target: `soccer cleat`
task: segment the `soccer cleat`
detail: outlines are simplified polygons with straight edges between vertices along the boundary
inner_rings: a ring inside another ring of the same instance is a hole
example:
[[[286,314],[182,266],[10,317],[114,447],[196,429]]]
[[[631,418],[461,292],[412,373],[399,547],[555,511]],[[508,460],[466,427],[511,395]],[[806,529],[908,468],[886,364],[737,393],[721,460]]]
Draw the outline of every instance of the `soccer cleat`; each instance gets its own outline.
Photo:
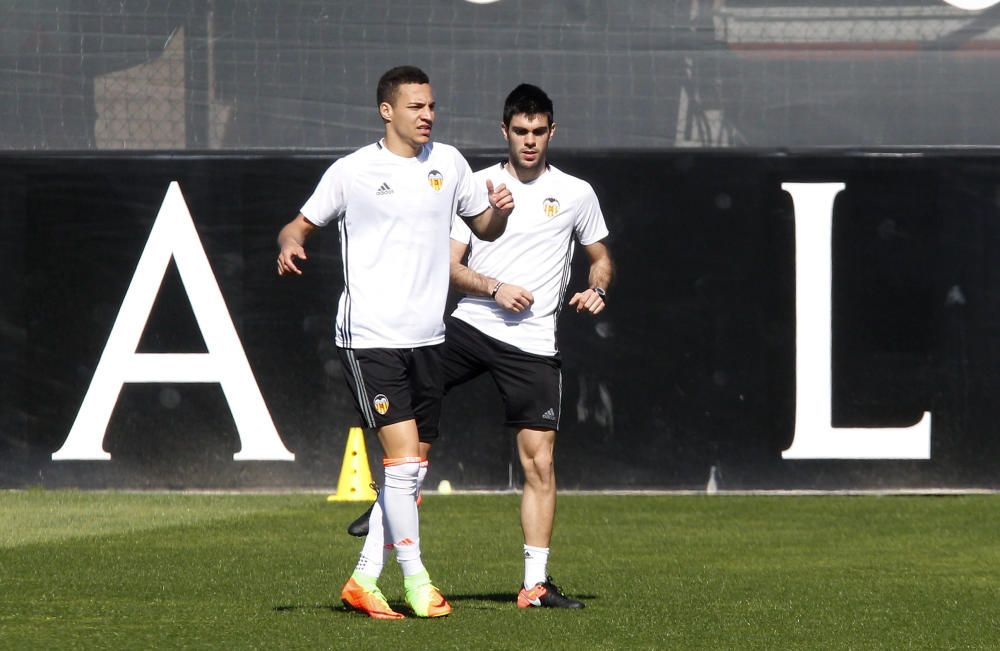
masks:
[[[430,581],[429,575],[425,572],[419,575],[403,578],[406,589],[406,600],[415,615],[424,618],[433,618],[449,615],[453,609],[438,590]]]
[[[341,600],[347,608],[376,619],[403,619],[404,615],[393,610],[388,604],[384,596],[376,586],[371,590],[359,583],[353,575],[344,586],[341,593]]]
[[[550,576],[545,582],[537,584],[529,589],[522,587],[517,596],[517,608],[545,607],[552,608],[568,608],[579,609],[585,607],[584,603],[565,596],[553,582]]]
[[[364,513],[347,526],[347,531],[351,536],[360,537],[366,537],[369,532],[369,520],[375,503],[373,502]]]

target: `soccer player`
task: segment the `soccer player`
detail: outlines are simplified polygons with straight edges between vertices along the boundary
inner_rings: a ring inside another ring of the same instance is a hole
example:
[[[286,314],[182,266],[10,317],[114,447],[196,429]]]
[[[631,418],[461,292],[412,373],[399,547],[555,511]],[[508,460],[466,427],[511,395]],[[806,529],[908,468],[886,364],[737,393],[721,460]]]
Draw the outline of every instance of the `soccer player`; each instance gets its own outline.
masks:
[[[384,528],[402,569],[407,603],[417,617],[440,617],[453,610],[432,582],[421,558],[416,494],[420,463],[419,438],[426,427],[436,430],[442,393],[441,348],[444,338],[443,317],[449,281],[449,230],[455,213],[479,236],[491,240],[503,232],[514,201],[508,188],[475,179],[467,162],[453,146],[430,142],[436,103],[427,74],[413,66],[401,66],[385,72],[377,86],[377,108],[384,125],[384,138],[335,161],[296,217],[279,232],[278,275],[302,274],[296,262],[307,258],[303,245],[317,228],[336,221],[339,229],[345,285],[339,301],[335,332],[336,346],[358,411],[369,428],[375,428],[384,454],[385,482],[379,496],[380,528]],[[404,615],[391,609],[377,585],[378,572],[368,572],[364,555],[340,594],[347,607],[379,619],[401,619]]]
[[[553,456],[556,433],[560,427],[562,380],[556,325],[568,283],[575,241],[582,245],[590,261],[587,289],[573,294],[567,305],[595,317],[606,308],[606,290],[613,277],[613,262],[604,240],[609,233],[595,193],[588,183],[547,164],[548,147],[555,133],[552,102],[542,89],[524,83],[513,90],[505,101],[501,130],[508,147],[507,160],[476,173],[478,180],[510,187],[518,200],[502,237],[487,242],[456,219],[451,232],[451,287],[465,295],[447,321],[444,367],[446,391],[481,374],[490,373],[504,401],[506,424],[516,429],[518,450],[525,478],[521,508],[521,524],[524,537],[524,578],[517,599],[518,607],[582,608],[584,603],[564,596],[546,572],[556,507],[556,486]],[[369,519],[368,549],[373,553],[382,546],[377,516]],[[420,438],[424,458],[438,432],[428,429]]]

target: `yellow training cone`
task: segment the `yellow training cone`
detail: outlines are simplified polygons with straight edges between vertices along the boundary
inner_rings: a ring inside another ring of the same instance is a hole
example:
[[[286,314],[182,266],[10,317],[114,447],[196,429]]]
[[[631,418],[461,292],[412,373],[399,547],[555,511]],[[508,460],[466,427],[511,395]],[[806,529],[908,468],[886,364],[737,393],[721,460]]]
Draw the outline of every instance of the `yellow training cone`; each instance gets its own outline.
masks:
[[[364,439],[364,434],[360,427],[350,428],[336,494],[328,496],[327,501],[374,501],[377,496],[371,486],[372,480]]]

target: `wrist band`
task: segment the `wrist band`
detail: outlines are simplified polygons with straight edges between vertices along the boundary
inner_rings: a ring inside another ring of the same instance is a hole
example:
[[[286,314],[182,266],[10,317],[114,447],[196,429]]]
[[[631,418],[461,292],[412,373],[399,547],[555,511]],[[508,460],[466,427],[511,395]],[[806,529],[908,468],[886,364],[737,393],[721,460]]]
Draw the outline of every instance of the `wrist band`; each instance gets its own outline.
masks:
[[[497,294],[499,290],[504,284],[502,281],[497,281],[497,282],[490,294],[491,298],[495,300],[496,298],[496,294]]]

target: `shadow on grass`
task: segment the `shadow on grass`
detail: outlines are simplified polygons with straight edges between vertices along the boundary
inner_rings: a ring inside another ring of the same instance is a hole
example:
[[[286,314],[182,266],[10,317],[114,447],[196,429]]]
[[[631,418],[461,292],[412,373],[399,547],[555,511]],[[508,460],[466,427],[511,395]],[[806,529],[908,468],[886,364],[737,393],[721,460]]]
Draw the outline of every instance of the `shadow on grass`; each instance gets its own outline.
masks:
[[[455,604],[462,603],[464,607],[475,608],[475,602],[516,605],[516,596],[508,592],[503,593],[465,593],[449,594],[446,599]],[[340,604],[285,604],[274,606],[272,610],[279,613],[321,611],[354,614],[352,610]],[[400,612],[409,612],[408,606],[402,602],[394,600],[389,602],[392,608]],[[598,600],[598,596],[590,594],[573,596],[588,603]]]
[[[516,602],[516,593],[512,592],[506,592],[502,593],[450,593],[445,597],[452,602],[473,602],[478,601],[498,603],[510,603],[512,604]]]
[[[335,605],[331,604],[302,605],[298,604],[289,604],[287,605],[280,605],[272,607],[272,611],[281,613],[286,612],[302,612],[315,611],[344,612],[348,609],[339,604]]]

